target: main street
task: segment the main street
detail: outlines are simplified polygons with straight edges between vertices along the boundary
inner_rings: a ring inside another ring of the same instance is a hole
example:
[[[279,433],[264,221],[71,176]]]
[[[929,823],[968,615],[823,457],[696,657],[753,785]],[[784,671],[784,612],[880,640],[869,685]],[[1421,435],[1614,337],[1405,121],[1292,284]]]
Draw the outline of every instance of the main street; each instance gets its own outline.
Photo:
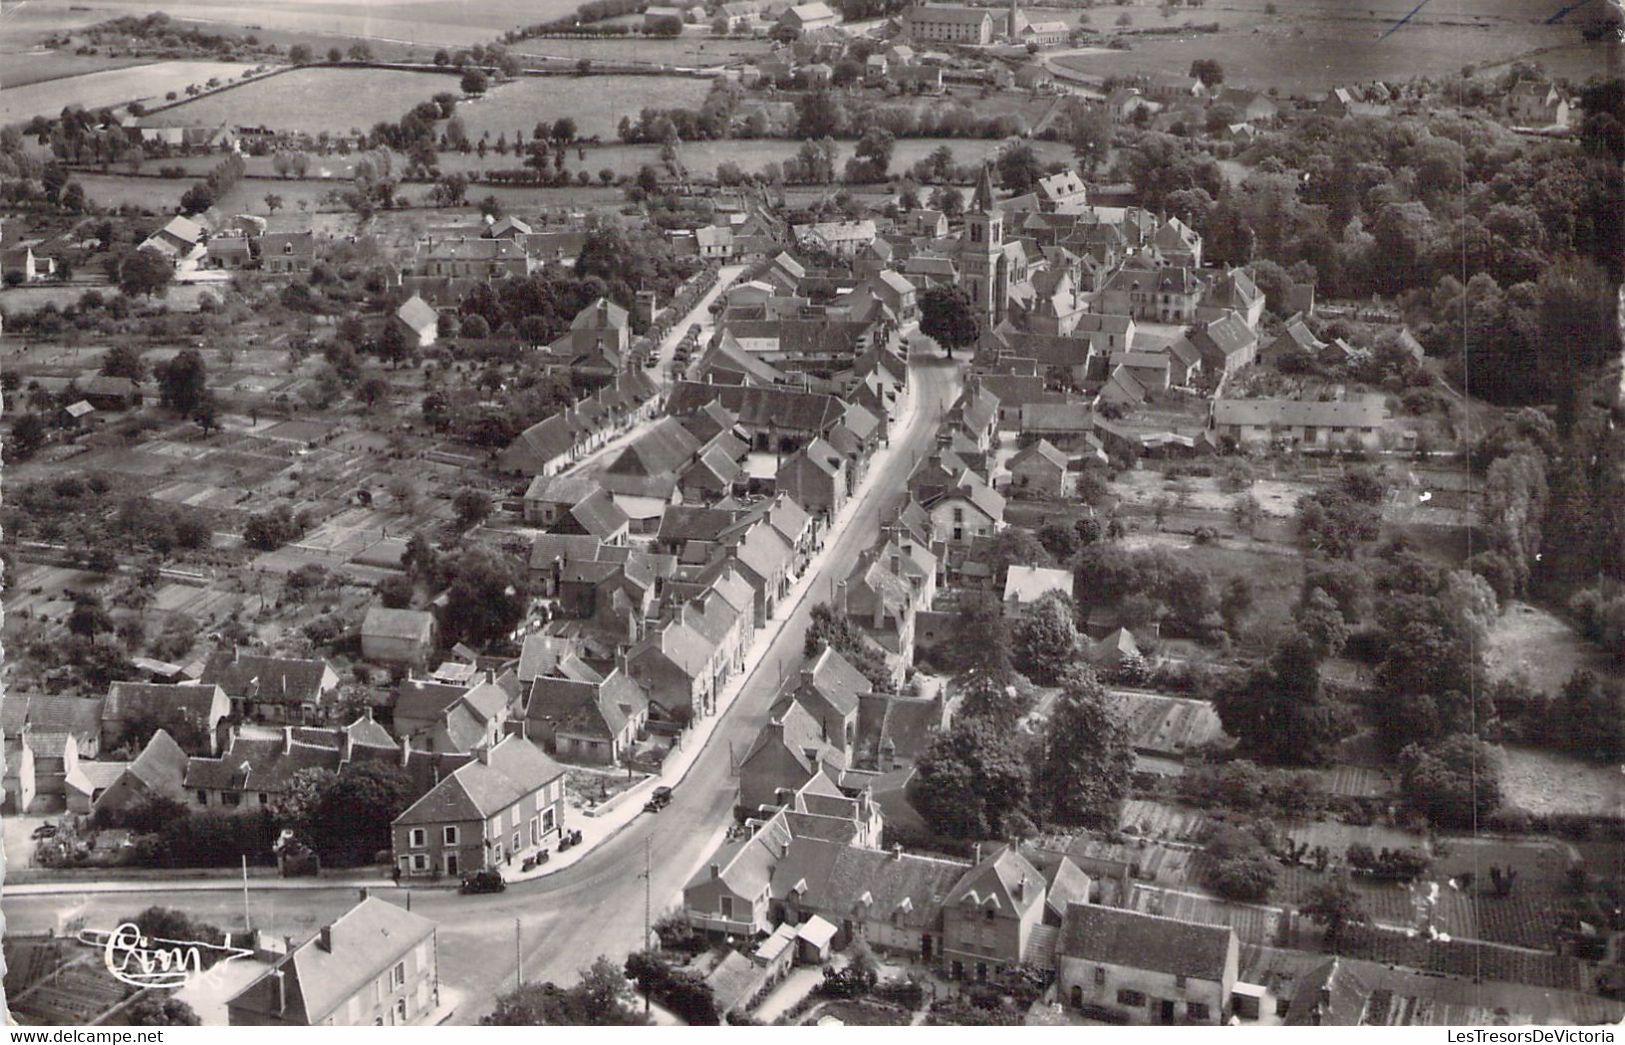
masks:
[[[411,890],[411,908],[438,922],[441,978],[465,996],[451,1022],[475,1023],[516,980],[515,950],[523,954],[523,978],[569,981],[599,953],[619,959],[638,946],[643,934],[646,894],[656,919],[673,905],[685,881],[720,840],[731,819],[736,787],[731,764],[759,732],[781,677],[797,669],[812,607],[827,599],[835,581],[849,572],[860,553],[875,541],[880,516],[900,501],[911,465],[931,446],[936,426],[959,387],[959,368],[939,358],[910,365],[915,406],[891,439],[892,451],[874,467],[847,524],[833,534],[800,598],[663,812],[643,815],[572,867],[493,895],[461,896],[449,890]],[[110,928],[120,918],[153,904],[183,909],[226,926],[240,926],[244,897],[233,893],[159,889],[139,894],[64,894],[6,897],[0,904],[10,932],[38,931],[57,923],[58,912],[76,910],[92,928]],[[355,902],[354,888],[250,892],[247,901],[256,928],[301,939]],[[384,889],[380,895],[405,903],[404,890]],[[651,874],[647,884],[642,876],[647,859]]]

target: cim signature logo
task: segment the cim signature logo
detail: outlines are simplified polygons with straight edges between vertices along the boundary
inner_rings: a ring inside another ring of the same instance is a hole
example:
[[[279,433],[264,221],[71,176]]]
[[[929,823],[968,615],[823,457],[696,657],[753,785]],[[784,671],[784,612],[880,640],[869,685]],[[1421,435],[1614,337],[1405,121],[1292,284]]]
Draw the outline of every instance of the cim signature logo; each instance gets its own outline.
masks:
[[[198,941],[181,941],[147,938],[135,924],[125,922],[111,932],[100,930],[81,930],[79,941],[102,949],[106,968],[114,978],[128,985],[144,988],[180,988],[204,972],[206,956],[210,966],[221,965],[234,959],[253,956],[252,950]]]

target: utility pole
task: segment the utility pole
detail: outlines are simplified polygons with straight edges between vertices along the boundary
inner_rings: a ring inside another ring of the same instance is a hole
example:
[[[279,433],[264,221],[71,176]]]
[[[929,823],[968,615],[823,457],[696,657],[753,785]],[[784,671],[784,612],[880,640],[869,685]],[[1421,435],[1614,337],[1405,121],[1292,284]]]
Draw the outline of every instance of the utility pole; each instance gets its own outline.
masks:
[[[515,922],[516,973],[516,990],[522,989],[523,984],[522,973],[521,924],[520,919],[516,917]]]
[[[253,932],[249,907],[248,888],[248,880],[246,860],[246,854],[242,854],[242,880],[245,927],[248,932]]]
[[[646,834],[645,843],[645,870],[643,875],[645,882],[645,911],[643,949],[648,949],[651,926],[651,911],[652,883],[650,845],[650,839]],[[647,1020],[650,1010],[649,990],[644,990],[644,1012]]]

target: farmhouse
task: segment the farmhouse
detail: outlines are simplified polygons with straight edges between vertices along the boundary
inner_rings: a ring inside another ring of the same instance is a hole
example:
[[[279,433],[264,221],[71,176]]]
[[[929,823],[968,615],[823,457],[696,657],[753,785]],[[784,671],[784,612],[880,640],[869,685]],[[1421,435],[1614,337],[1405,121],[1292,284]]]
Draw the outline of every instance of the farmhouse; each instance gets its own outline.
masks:
[[[1074,903],[1067,906],[1056,955],[1059,995],[1071,1008],[1115,1022],[1163,1025],[1223,1025],[1229,1018],[1239,963],[1239,945],[1233,930],[1225,926],[1200,925],[1106,906]]]
[[[1385,401],[1381,395],[1372,394],[1331,401],[1308,401],[1288,399],[1219,399],[1213,405],[1211,428],[1217,435],[1243,443],[1280,440],[1311,447],[1342,448],[1355,443],[1367,449],[1380,448],[1380,431],[1386,416]]]
[[[423,667],[434,647],[437,630],[435,618],[430,613],[405,609],[392,609],[376,605],[369,608],[361,627],[362,656],[373,662]]]
[[[841,20],[840,15],[824,2],[814,2],[792,6],[785,10],[779,21],[780,26],[802,33],[831,28],[839,24]]]

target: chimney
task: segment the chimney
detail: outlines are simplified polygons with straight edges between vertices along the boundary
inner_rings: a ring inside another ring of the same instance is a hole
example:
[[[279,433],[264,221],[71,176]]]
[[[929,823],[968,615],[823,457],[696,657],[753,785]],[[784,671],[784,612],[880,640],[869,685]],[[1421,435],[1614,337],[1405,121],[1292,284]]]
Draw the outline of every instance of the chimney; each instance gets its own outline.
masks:
[[[402,736],[401,745],[400,766],[405,767],[409,765],[411,754],[411,749],[410,736]]]
[[[478,762],[484,765],[489,765],[490,753],[489,745],[485,745],[476,749],[474,753]]]
[[[891,859],[900,861],[903,853],[902,845],[894,843],[891,848]]]
[[[278,1014],[285,1012],[287,1004],[285,972],[279,967],[272,972],[276,987],[277,1009]],[[290,954],[292,949],[290,946]]]
[[[290,753],[293,745],[293,726],[283,726],[283,741],[282,752],[285,756]]]
[[[319,932],[318,941],[318,947],[325,952],[332,953],[332,929],[331,925],[323,925]]]
[[[1018,901],[1024,901],[1026,892],[1027,880],[1024,875],[1015,885],[1013,890],[1014,898]]]
[[[973,847],[973,863],[978,866],[982,861],[982,847],[980,842],[976,842]]]
[[[721,868],[720,864],[712,863],[710,866],[710,876],[712,879],[716,879],[720,878],[720,874]]]

